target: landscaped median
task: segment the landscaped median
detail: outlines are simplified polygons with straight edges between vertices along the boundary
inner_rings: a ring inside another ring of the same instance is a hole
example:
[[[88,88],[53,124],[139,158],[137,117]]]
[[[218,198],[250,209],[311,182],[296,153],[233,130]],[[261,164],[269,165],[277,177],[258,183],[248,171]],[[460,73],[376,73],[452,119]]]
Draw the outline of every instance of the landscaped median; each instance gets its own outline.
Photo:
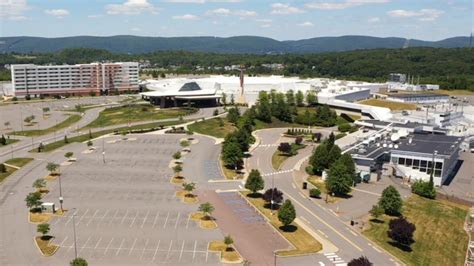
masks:
[[[278,219],[277,211],[272,215],[270,208],[266,208],[267,203],[260,197],[253,196],[251,192],[241,192],[241,195],[249,202],[258,209],[259,212],[266,217],[270,224],[287,240],[294,246],[294,249],[288,250],[283,250],[277,251],[277,255],[282,256],[287,256],[306,255],[315,253],[321,250],[322,246],[313,236],[300,226],[294,222],[288,227],[292,230],[284,230],[283,224]]]
[[[302,149],[306,147],[306,145],[293,143],[291,144],[287,143],[281,143],[279,147],[272,156],[272,165],[275,170],[279,170],[282,164],[289,158],[298,154],[298,150]],[[288,150],[284,152],[285,151],[281,151],[286,148],[286,144],[288,145]]]
[[[218,227],[217,224],[211,216],[205,214],[204,212],[198,211],[199,212],[194,212],[190,214],[190,219],[196,221],[202,229],[215,229]]]
[[[209,243],[208,248],[208,250],[218,252],[222,253],[221,254],[220,258],[222,263],[241,263],[243,260],[241,256],[236,249],[225,244],[225,243],[226,242],[217,240]]]
[[[1,171],[0,172],[0,182],[1,182],[16,171],[18,170],[25,165],[35,159],[31,158],[14,158],[6,161],[3,164],[5,168],[5,172]]]
[[[36,236],[34,239],[37,246],[41,253],[45,256],[52,256],[59,248],[59,246],[52,244],[52,241],[53,237],[49,236]]]
[[[46,129],[38,130],[14,131],[16,132],[9,133],[9,135],[16,135],[29,137],[40,136],[55,132],[56,131],[66,128],[77,122],[81,119],[81,116],[76,114],[72,114],[74,115],[69,115],[69,117],[65,120],[60,123],[57,124],[52,127]]]

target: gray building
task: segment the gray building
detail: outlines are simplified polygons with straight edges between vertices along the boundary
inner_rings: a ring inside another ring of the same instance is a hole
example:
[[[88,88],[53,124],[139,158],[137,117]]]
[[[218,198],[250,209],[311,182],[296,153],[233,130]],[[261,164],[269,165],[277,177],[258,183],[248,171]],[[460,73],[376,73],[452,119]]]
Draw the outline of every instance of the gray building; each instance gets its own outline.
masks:
[[[442,94],[426,93],[400,93],[398,94],[391,94],[387,95],[387,100],[408,103],[435,103],[448,102],[449,100],[449,95]]]

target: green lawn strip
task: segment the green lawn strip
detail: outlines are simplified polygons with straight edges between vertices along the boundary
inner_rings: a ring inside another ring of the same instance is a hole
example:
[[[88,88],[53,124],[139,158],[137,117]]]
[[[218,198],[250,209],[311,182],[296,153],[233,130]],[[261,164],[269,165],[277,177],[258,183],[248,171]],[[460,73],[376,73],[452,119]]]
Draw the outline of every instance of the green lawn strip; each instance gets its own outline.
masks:
[[[139,125],[128,127],[127,126],[113,129],[99,131],[91,133],[92,138],[96,138],[104,135],[109,134],[116,132],[116,131],[120,133],[125,131],[126,133],[130,130],[135,130],[157,128],[161,126],[171,126],[187,122],[185,121],[169,121],[167,122],[158,122],[150,123]],[[49,152],[62,147],[70,143],[77,142],[84,142],[90,139],[89,133],[73,137],[69,137],[68,140],[69,143],[65,143],[64,140],[61,140],[47,144],[43,145],[43,152]],[[39,152],[37,148],[30,150],[29,152],[35,153]]]
[[[408,221],[415,224],[416,228],[414,236],[415,243],[411,245],[412,251],[404,251],[390,244],[391,240],[387,237],[388,221],[394,217],[384,216],[378,219],[385,221],[382,223],[370,222],[371,228],[363,232],[365,235],[408,265],[428,265],[432,266],[441,265],[464,265],[464,261],[468,240],[468,235],[463,229],[463,224],[468,211],[468,207],[441,200],[431,200],[419,197],[414,195],[405,201],[402,212]]]
[[[4,162],[6,164],[15,166],[20,168],[22,167],[33,160],[35,160],[32,158],[12,158],[14,159],[10,159]],[[17,169],[12,167],[6,166],[6,170],[8,170],[4,173],[0,173],[0,182],[1,182],[10,175],[19,169]]]
[[[390,109],[393,111],[410,110],[414,110],[418,107],[417,106],[416,104],[406,103],[393,101],[378,99],[369,99],[358,102],[358,103],[366,105],[381,107],[385,107]]]
[[[20,141],[17,139],[8,138],[6,135],[5,137],[6,141],[6,145],[1,145],[0,143],[0,147],[6,146],[14,143]]]
[[[81,119],[81,116],[76,114],[72,114],[74,115],[71,115],[65,120],[60,123],[57,124],[52,127],[46,129],[40,130],[38,130],[16,131],[8,134],[13,135],[25,136],[29,137],[46,135],[47,134],[52,133],[61,129],[68,127],[77,122]]]
[[[235,126],[228,122],[226,118],[214,118],[201,121],[197,121],[187,126],[189,130],[200,134],[209,135],[218,138],[224,138],[229,133],[233,132],[236,128]]]
[[[221,168],[225,178],[229,180],[233,180],[241,176],[239,172],[239,170],[232,169],[225,166],[224,161],[223,163],[222,158],[219,159]]]
[[[244,197],[253,205],[264,215],[268,218],[271,225],[275,227],[282,235],[285,238],[295,247],[295,249],[287,250],[283,250],[277,251],[277,254],[283,256],[291,256],[312,254],[317,252],[322,249],[322,245],[311,235],[307,231],[301,227],[297,226],[296,222],[291,224],[296,227],[296,230],[291,232],[289,231],[285,231],[281,229],[282,224],[278,219],[277,211],[275,211],[274,215],[271,215],[271,210],[265,207],[265,201],[261,197],[255,198],[248,196],[249,192],[241,192]]]
[[[196,109],[186,108],[178,108],[160,109],[148,104],[135,104],[131,105],[112,107],[106,109],[99,113],[99,117],[84,127],[85,129],[102,127],[137,122],[158,120],[181,117],[196,112]]]
[[[291,145],[292,149],[292,153],[291,154],[287,154],[282,152],[278,150],[276,150],[272,156],[272,165],[275,170],[279,170],[282,164],[289,158],[298,154],[298,152],[297,151],[306,147],[307,146],[302,144],[298,145],[294,143],[292,144]]]

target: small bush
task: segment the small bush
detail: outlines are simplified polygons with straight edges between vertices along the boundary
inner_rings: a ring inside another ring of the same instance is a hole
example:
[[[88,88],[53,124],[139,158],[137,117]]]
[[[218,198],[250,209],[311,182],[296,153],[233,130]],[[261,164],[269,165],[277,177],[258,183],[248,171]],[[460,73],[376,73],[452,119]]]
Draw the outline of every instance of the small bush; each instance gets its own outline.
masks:
[[[420,196],[431,199],[435,199],[436,197],[436,191],[434,187],[429,184],[429,182],[427,182],[420,180],[416,180],[413,184],[411,188],[413,193],[414,193]]]
[[[313,188],[309,190],[309,193],[310,197],[317,198],[319,198],[321,194],[321,191],[317,188]]]
[[[346,136],[346,133],[340,133],[336,135],[335,138],[336,140],[342,138]]]
[[[6,166],[2,163],[0,163],[0,173],[5,173],[7,171]]]
[[[351,125],[347,123],[343,123],[345,124],[341,124],[338,126],[338,130],[341,132],[347,132],[351,130]]]

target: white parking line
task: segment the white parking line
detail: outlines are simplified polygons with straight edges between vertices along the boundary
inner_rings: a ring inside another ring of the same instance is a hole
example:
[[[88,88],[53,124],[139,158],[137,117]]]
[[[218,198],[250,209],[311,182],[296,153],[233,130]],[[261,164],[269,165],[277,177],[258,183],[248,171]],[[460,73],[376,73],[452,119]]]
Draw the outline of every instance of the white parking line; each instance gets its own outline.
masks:
[[[141,261],[143,257],[149,241],[149,240],[147,237],[144,248],[143,249],[142,253],[140,257],[140,259]]]
[[[139,211],[137,209],[135,217],[133,219],[131,224],[130,225],[130,229],[132,227],[135,222],[136,219],[138,215]]]
[[[114,239],[113,236],[112,238],[106,247],[106,249],[104,251],[104,255],[105,255],[107,251]]]
[[[163,226],[163,228],[165,228],[168,220],[169,216],[170,213],[168,212],[165,222]]]
[[[193,262],[195,257],[196,251],[197,243],[196,239],[194,243],[193,256]]]
[[[143,228],[146,221],[148,217],[150,210],[148,210],[144,219],[142,223],[141,228]]]
[[[120,224],[122,225],[125,219],[128,215],[129,210],[127,208],[126,213],[123,217]]]
[[[74,214],[75,213],[72,214],[69,216],[67,222],[66,220],[65,226],[67,226],[68,225],[71,220],[72,222],[72,218]]]
[[[107,209],[103,216],[99,219],[98,225],[101,223],[108,213],[109,211],[109,209]]]
[[[176,229],[180,218],[180,212],[178,212],[178,213],[175,225],[175,229]]]
[[[128,255],[130,256],[134,248],[137,241],[137,238],[135,238],[131,248]]]
[[[120,245],[118,249],[117,250],[116,255],[115,253],[116,257],[119,253],[122,247],[125,240],[125,238],[122,238],[121,244]]]
[[[320,266],[325,266],[325,264],[323,262],[319,261]]]
[[[110,225],[114,222],[116,215],[118,212],[118,211],[117,209],[112,218],[112,220],[111,218],[108,224],[109,225]]]
[[[189,222],[191,217],[191,214],[189,214],[188,217],[186,224],[186,229],[188,229]]]
[[[62,247],[64,243],[68,238],[68,236],[66,236],[59,245],[59,247]]]
[[[178,262],[179,261],[181,260],[184,249],[185,244],[185,240],[183,240],[183,241],[180,254]]]
[[[99,210],[96,210],[93,215],[90,219],[86,225],[87,227],[89,225],[91,221],[95,218],[95,216]]]
[[[172,241],[171,239],[170,244],[166,257],[166,260],[168,260],[170,251],[171,251],[173,240]]]
[[[79,218],[79,220],[76,224],[77,227],[88,212],[90,210],[88,209],[87,209],[85,213]]]
[[[158,252],[161,240],[159,240],[157,245],[155,249],[154,255],[153,256],[152,261],[154,261],[157,253]]]
[[[158,211],[156,215],[155,216],[154,221],[152,226],[152,230],[154,228],[158,217],[159,217],[160,212]]]
[[[91,237],[90,235],[84,244],[80,249],[78,253],[79,254],[80,254],[91,238]]]
[[[94,249],[98,249],[97,248],[99,245],[102,239],[102,237],[100,237],[100,238],[94,247]]]

